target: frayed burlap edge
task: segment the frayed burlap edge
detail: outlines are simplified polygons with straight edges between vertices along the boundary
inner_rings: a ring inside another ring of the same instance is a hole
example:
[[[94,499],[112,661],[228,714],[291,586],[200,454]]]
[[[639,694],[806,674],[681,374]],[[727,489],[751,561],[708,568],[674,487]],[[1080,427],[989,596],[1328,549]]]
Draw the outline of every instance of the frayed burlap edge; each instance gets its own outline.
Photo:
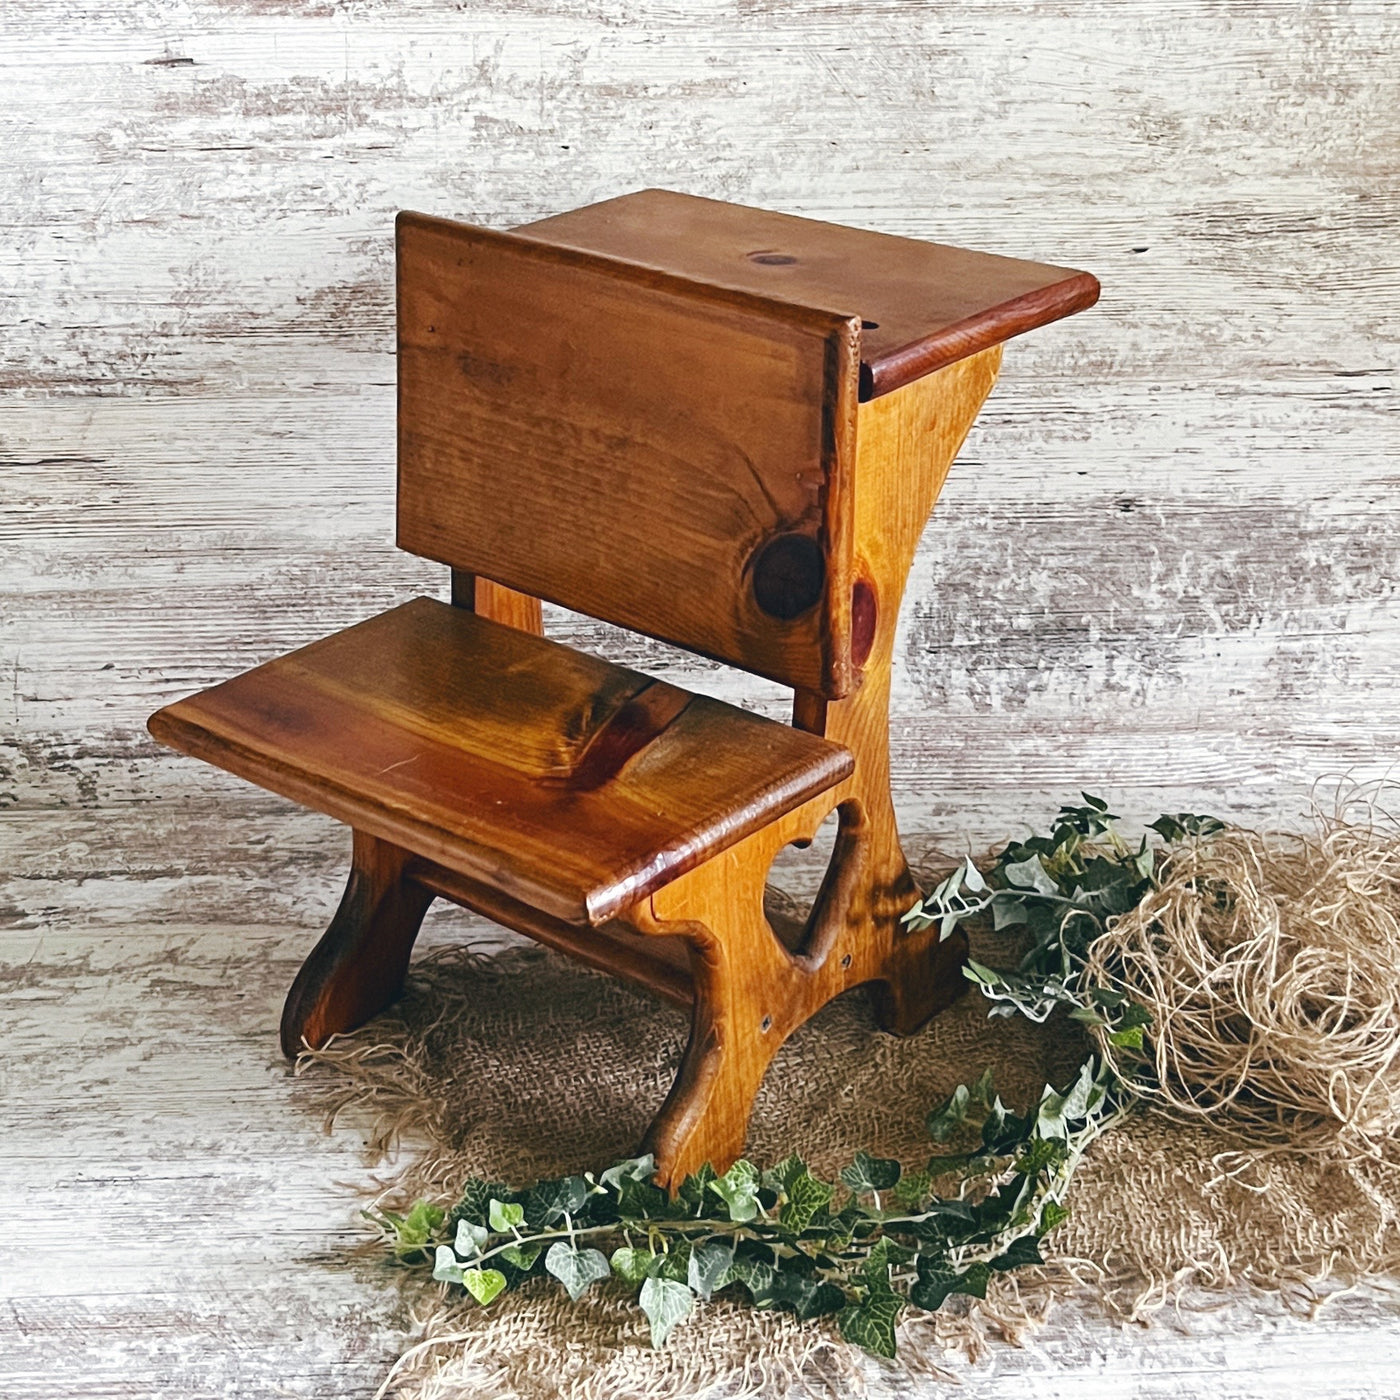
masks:
[[[601,1167],[630,1150],[666,1090],[685,1041],[685,1016],[532,945],[484,954],[460,945],[418,960],[402,1003],[362,1031],[302,1057],[298,1067],[315,1086],[329,1123],[350,1112],[367,1133],[367,1158],[381,1170],[366,1192],[379,1204],[398,1209],[421,1197],[448,1202],[471,1172],[518,1183],[546,1173]],[[673,1332],[664,1352],[648,1346],[645,1319],[624,1287],[605,1283],[575,1305],[550,1281],[539,1281],[483,1310],[414,1277],[404,1277],[420,1312],[415,1339],[383,1393],[404,1400],[454,1400],[458,1397],[589,1400],[734,1395],[837,1397],[862,1394],[883,1367],[839,1339],[830,1322],[813,1324],[718,1298]],[[899,1039],[875,1032],[864,997],[855,993],[829,1006],[780,1051],[756,1106],[749,1155],[767,1162],[799,1149],[820,1169],[834,1174],[861,1146],[919,1165],[931,1148],[922,1126],[925,1110],[973,1072],[993,1063],[1008,1098],[1029,1102],[1047,1079],[1061,1079],[1084,1052],[1079,1038],[1022,1023],[988,1023],[983,1005],[970,996],[913,1038]],[[901,1328],[899,1372],[946,1381],[995,1341],[1017,1341],[1041,1324],[1060,1285],[1076,1286],[1072,1277],[1050,1268],[1030,1278],[997,1277],[984,1300],[960,1299]],[[538,1129],[537,1112],[557,1113],[579,1095],[579,1065],[592,1085],[622,1090]]]

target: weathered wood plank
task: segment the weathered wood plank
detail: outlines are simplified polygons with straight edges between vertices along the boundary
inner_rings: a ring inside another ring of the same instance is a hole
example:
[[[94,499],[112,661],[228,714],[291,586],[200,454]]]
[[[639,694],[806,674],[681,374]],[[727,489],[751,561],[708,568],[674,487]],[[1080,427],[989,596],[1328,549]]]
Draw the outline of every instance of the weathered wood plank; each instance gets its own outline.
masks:
[[[368,1180],[360,1151],[365,1122],[348,1122],[327,1138],[309,1084],[291,1077],[277,1056],[274,1031],[281,992],[304,950],[283,930],[204,925],[121,932],[0,935],[0,1012],[4,1017],[5,1152],[0,1155],[0,1280],[7,1326],[0,1333],[0,1368],[7,1400],[210,1400],[237,1395],[291,1395],[313,1400],[368,1399],[408,1333],[410,1309],[386,1269],[348,1256],[362,1237],[350,1184]],[[1178,1400],[1222,1384],[1242,1400],[1279,1400],[1302,1393],[1325,1400],[1388,1395],[1400,1350],[1392,1313],[1367,1300],[1346,1300],[1310,1324],[1255,1304],[1125,1333],[1084,1311],[1064,1309],[1026,1351],[1002,1350],[964,1376],[963,1392],[977,1400],[1012,1400],[1027,1393],[1109,1400],[1128,1391],[1152,1400]],[[935,1392],[909,1385],[872,1362],[868,1372],[875,1400]],[[454,938],[485,927],[455,915]]]

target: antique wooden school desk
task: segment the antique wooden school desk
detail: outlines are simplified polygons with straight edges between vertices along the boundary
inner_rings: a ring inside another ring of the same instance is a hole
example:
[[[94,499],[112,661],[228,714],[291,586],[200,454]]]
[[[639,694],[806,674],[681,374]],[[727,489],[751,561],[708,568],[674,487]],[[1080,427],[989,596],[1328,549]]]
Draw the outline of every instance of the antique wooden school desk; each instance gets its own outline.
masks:
[[[1099,285],[1087,273],[857,230],[651,189],[499,233],[408,212],[398,218],[398,545],[451,567],[451,604],[421,597],[158,711],[149,723],[157,739],[343,821],[353,829],[352,869],[339,910],[290,989],[280,1032],[288,1055],[360,1025],[399,995],[414,938],[430,901],[441,895],[692,1010],[691,1037],[674,1085],[646,1137],[665,1183],[709,1161],[721,1172],[742,1150],[754,1092],[779,1045],[832,996],[870,983],[881,1026],[907,1034],[958,994],[965,942],[900,925],[917,892],[899,842],[890,795],[887,714],[897,611],[916,545],[952,460],[995,380],[1005,339],[1093,304]],[[542,598],[789,685],[795,697],[790,727],[576,651],[541,636]],[[783,846],[810,840],[833,809],[840,820],[832,863],[801,937],[781,939],[764,917],[765,874]]]

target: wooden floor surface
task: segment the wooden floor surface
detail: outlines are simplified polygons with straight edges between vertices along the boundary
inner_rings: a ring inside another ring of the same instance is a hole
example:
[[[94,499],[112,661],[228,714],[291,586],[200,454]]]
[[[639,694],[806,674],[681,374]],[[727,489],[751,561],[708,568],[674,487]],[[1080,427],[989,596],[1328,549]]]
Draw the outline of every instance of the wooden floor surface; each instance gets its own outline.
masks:
[[[0,1395],[6,1400],[189,1400],[293,1396],[319,1400],[368,1400],[405,1340],[410,1310],[384,1270],[349,1256],[362,1234],[353,1184],[365,1182],[361,1125],[345,1124],[327,1138],[310,1087],[289,1075],[275,1048],[279,1001],[311,932],[206,925],[86,932],[43,929],[7,936],[0,986],[4,1136],[0,1143]],[[1029,1394],[1085,1400],[1209,1395],[1225,1400],[1394,1396],[1400,1371],[1400,1312],[1353,1300],[1309,1324],[1257,1303],[1128,1331],[1068,1309],[1024,1351],[1003,1347],[963,1378],[966,1400],[1009,1400]],[[875,1394],[940,1394],[870,1363]],[[438,921],[428,941],[459,937],[474,927],[454,913]]]

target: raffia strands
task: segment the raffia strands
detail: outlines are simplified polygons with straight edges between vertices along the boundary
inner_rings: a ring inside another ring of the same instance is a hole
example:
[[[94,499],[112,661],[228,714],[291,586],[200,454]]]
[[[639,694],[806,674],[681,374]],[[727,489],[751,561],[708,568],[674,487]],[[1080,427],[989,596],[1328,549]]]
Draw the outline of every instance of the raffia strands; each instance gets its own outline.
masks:
[[[1173,853],[1156,891],[1092,945],[1088,974],[1091,982],[1123,990],[1150,1011],[1151,1076],[1146,1089],[1156,1104],[1184,1120],[1203,1121],[1246,1146],[1379,1156],[1400,1125],[1400,831],[1330,820],[1313,836],[1235,830]],[[1112,1058],[1124,1059],[1106,1041],[1101,1048]],[[1129,1078],[1133,1065],[1124,1061],[1118,1071]]]

